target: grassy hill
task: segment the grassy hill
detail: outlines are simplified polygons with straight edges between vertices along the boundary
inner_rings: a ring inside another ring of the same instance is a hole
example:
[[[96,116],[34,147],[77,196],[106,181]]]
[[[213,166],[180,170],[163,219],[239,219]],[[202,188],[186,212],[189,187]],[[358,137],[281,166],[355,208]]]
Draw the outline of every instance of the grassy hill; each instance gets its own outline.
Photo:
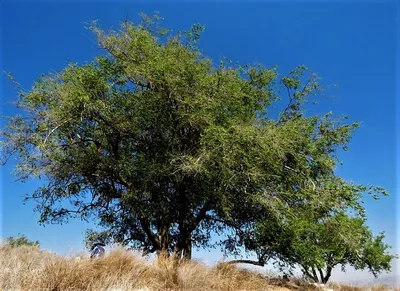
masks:
[[[137,254],[120,249],[113,249],[105,258],[92,260],[84,256],[62,257],[43,250],[37,247],[11,247],[7,245],[0,245],[0,290],[49,290],[53,291],[70,290],[106,290],[110,291],[135,290],[235,290],[266,290],[277,291],[300,290],[319,290],[318,288],[298,280],[287,282],[281,279],[271,278],[230,265],[220,264],[213,267],[209,267],[195,261],[182,264],[176,266],[172,260],[167,259],[161,262],[149,263]],[[339,285],[329,285],[328,289],[345,291],[358,290],[369,290],[373,291],[394,290],[384,286],[377,286],[365,288]]]

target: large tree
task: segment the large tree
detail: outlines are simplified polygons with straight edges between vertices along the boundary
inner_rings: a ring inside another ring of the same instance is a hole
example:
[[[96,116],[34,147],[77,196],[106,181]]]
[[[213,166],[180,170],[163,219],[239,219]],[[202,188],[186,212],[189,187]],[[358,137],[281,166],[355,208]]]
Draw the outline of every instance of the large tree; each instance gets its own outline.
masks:
[[[40,222],[61,222],[69,217],[94,218],[105,231],[100,234],[104,239],[159,253],[173,253],[190,259],[192,246],[208,246],[211,232],[219,232],[230,228],[233,232],[224,243],[231,250],[244,243],[236,233],[250,234],[258,221],[283,217],[295,205],[308,203],[306,197],[319,194],[315,192],[292,191],[298,187],[312,187],[318,177],[332,173],[336,162],[336,147],[346,145],[356,124],[343,124],[328,114],[321,116],[305,116],[305,108],[310,96],[317,94],[321,88],[315,75],[302,65],[280,79],[275,69],[268,69],[258,65],[237,65],[222,59],[216,66],[195,47],[203,26],[195,25],[187,32],[172,33],[159,27],[153,18],[146,17],[139,25],[123,22],[119,31],[104,32],[95,25],[90,28],[97,34],[99,46],[107,53],[86,64],[71,64],[58,73],[45,75],[36,82],[31,90],[21,92],[18,107],[25,111],[19,116],[12,116],[1,133],[4,163],[12,154],[18,157],[17,173],[22,180],[31,177],[43,177],[45,184],[26,198],[37,200]],[[280,85],[287,93],[287,106],[277,115],[270,112],[275,101],[280,99],[277,89]]]

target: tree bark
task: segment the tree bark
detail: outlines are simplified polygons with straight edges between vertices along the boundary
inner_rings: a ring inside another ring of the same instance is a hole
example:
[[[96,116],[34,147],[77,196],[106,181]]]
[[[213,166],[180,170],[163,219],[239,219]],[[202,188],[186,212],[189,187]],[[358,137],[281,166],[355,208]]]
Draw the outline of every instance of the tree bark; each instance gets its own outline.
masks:
[[[326,273],[325,277],[323,279],[323,283],[326,284],[329,280],[331,276],[332,268],[331,266],[327,266]]]
[[[160,247],[161,251],[165,251],[168,252],[169,242],[169,224],[164,222],[161,227],[160,232],[160,240],[159,238],[160,243]]]
[[[315,269],[314,268],[313,266],[312,271],[313,277],[315,282],[318,283],[319,282],[317,274]]]
[[[192,247],[191,236],[189,233],[184,240],[184,243],[182,255],[182,259],[185,260],[191,260],[192,256]]]
[[[309,267],[302,266],[301,265],[302,269],[303,274],[304,274],[310,279],[317,283],[318,283],[318,277],[317,279],[315,271],[312,267],[311,270],[313,274],[310,274],[309,269],[310,271]]]
[[[309,271],[303,270],[303,272],[307,277],[315,282],[315,278],[308,272]]]
[[[146,234],[151,243],[152,247],[152,251],[157,251],[161,250],[160,240],[157,237],[151,229],[150,227],[150,223],[149,223],[147,218],[143,216],[140,216],[139,219],[140,222],[143,230]]]
[[[324,277],[323,272],[321,268],[318,268],[318,270],[320,277],[320,282],[322,283],[326,283],[324,281]]]
[[[192,256],[192,247],[191,232],[186,229],[183,228],[185,227],[180,227],[180,236],[178,244],[174,255],[178,261],[187,260],[191,260]]]

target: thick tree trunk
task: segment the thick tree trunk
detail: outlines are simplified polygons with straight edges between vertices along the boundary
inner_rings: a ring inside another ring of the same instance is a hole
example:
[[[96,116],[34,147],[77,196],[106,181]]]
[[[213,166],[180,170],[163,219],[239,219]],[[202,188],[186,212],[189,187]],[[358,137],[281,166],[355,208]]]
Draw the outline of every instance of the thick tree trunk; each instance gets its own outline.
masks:
[[[326,270],[326,274],[324,278],[323,279],[323,283],[326,284],[329,280],[331,276],[332,268],[333,267],[328,266]]]
[[[192,256],[192,248],[191,233],[186,230],[181,229],[181,232],[179,241],[174,253],[175,258],[179,261],[187,260],[191,260]]]
[[[159,250],[157,251],[157,255],[159,260],[163,260],[169,257],[169,235],[170,225],[166,222],[164,222],[161,226],[159,230]]]
[[[191,260],[192,256],[192,247],[191,234],[187,234],[186,237],[183,238],[182,255],[182,260]]]
[[[167,251],[168,253],[169,241],[169,226],[168,224],[164,224],[161,229],[160,232],[160,247],[161,251]]]

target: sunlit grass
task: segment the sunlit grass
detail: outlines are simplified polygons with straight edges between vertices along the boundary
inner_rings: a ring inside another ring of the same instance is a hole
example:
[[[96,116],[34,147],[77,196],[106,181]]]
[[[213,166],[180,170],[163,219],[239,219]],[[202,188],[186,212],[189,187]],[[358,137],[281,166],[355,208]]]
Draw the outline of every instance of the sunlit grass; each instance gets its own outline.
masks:
[[[118,248],[111,250],[105,258],[92,260],[82,255],[78,256],[62,257],[40,249],[36,247],[22,247],[12,248],[4,244],[0,249],[0,290],[49,290],[53,291],[70,290],[106,290],[110,291],[141,290],[266,290],[282,291],[293,290],[317,290],[316,287],[307,285],[299,280],[291,282],[285,282],[279,279],[267,277],[257,273],[239,268],[231,265],[221,264],[211,267],[206,266],[196,261],[184,263],[178,265],[171,259],[165,259],[161,261],[148,262],[137,254]],[[376,291],[391,290],[386,286],[378,286],[371,288],[363,288],[340,285],[333,285],[328,288],[345,291],[367,290]]]

